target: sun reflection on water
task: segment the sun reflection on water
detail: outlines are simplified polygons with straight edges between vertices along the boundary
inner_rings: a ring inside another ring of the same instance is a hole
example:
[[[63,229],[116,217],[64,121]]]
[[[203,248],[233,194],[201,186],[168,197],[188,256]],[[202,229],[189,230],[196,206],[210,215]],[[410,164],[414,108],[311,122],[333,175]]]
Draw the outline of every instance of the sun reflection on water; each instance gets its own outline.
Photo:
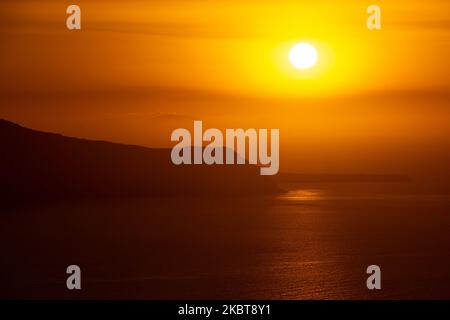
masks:
[[[324,196],[323,191],[314,189],[300,189],[296,190],[292,190],[280,196],[280,199],[292,201],[310,201],[323,200]]]

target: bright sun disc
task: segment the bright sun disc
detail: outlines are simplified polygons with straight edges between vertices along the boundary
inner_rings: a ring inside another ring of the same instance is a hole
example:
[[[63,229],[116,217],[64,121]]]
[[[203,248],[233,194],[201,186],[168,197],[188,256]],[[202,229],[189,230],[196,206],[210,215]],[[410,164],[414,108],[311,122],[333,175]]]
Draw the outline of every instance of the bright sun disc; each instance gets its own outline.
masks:
[[[289,53],[289,59],[291,63],[295,68],[302,69],[307,69],[312,67],[316,64],[317,60],[317,51],[315,47],[308,43],[299,43],[292,47]]]

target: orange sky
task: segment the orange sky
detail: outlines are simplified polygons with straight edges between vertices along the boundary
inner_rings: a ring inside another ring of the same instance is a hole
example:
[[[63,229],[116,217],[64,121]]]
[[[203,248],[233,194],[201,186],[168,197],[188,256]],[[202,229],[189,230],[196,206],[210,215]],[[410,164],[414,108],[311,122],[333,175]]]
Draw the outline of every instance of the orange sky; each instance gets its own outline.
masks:
[[[439,172],[449,159],[450,103],[450,36],[450,2],[444,0],[418,1],[376,1],[382,9],[382,31],[369,31],[366,27],[366,9],[369,4],[358,1],[98,1],[73,1],[82,8],[82,31],[68,31],[65,26],[67,1],[21,1],[3,0],[0,4],[0,71],[0,116],[30,127],[76,136],[153,146],[170,146],[170,131],[180,126],[191,126],[193,119],[203,120],[206,127],[244,127],[281,128],[281,171],[318,172]],[[290,67],[287,55],[291,45],[301,40],[312,42],[319,50],[319,65],[310,71],[301,72]]]

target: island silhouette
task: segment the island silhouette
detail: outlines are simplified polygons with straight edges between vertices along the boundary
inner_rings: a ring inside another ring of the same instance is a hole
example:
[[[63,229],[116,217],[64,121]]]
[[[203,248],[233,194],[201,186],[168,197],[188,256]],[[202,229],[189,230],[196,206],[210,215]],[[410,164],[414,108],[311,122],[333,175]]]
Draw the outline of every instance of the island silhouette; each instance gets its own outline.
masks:
[[[170,153],[171,149],[145,147],[67,137],[63,135],[32,130],[9,121],[0,119],[0,145],[3,151],[0,160],[1,192],[6,199],[17,198],[59,198],[149,196],[189,196],[196,195],[211,196],[234,195],[249,195],[273,193],[278,190],[273,179],[259,175],[259,167],[252,165],[199,165],[191,166],[175,165],[171,162]]]
[[[169,196],[183,197],[202,196],[206,197],[237,196],[253,196],[283,193],[283,183],[301,183],[305,184],[316,183],[406,183],[411,181],[408,176],[396,174],[313,174],[281,173],[275,176],[262,176],[258,166],[249,164],[233,165],[175,165],[171,161],[169,148],[150,148],[139,146],[69,137],[59,134],[33,130],[7,120],[0,119],[0,145],[2,152],[0,159],[0,175],[1,181],[0,190],[5,201],[67,199],[109,197],[113,198],[130,197],[154,197]]]

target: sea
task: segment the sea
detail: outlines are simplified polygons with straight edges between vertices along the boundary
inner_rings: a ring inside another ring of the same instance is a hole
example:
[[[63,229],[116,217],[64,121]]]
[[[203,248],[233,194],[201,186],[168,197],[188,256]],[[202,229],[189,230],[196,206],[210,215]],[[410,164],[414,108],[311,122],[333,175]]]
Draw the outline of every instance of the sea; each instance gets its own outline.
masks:
[[[35,203],[19,203],[2,207],[0,217],[0,297],[10,299],[277,299],[450,299],[450,194],[445,192],[425,191],[406,185],[350,183],[331,185],[287,185],[281,194],[257,197],[205,197],[92,199]],[[81,270],[82,290],[67,290],[68,265],[78,265]],[[380,269],[381,289],[369,290],[366,283],[369,275],[366,268],[376,264]]]

